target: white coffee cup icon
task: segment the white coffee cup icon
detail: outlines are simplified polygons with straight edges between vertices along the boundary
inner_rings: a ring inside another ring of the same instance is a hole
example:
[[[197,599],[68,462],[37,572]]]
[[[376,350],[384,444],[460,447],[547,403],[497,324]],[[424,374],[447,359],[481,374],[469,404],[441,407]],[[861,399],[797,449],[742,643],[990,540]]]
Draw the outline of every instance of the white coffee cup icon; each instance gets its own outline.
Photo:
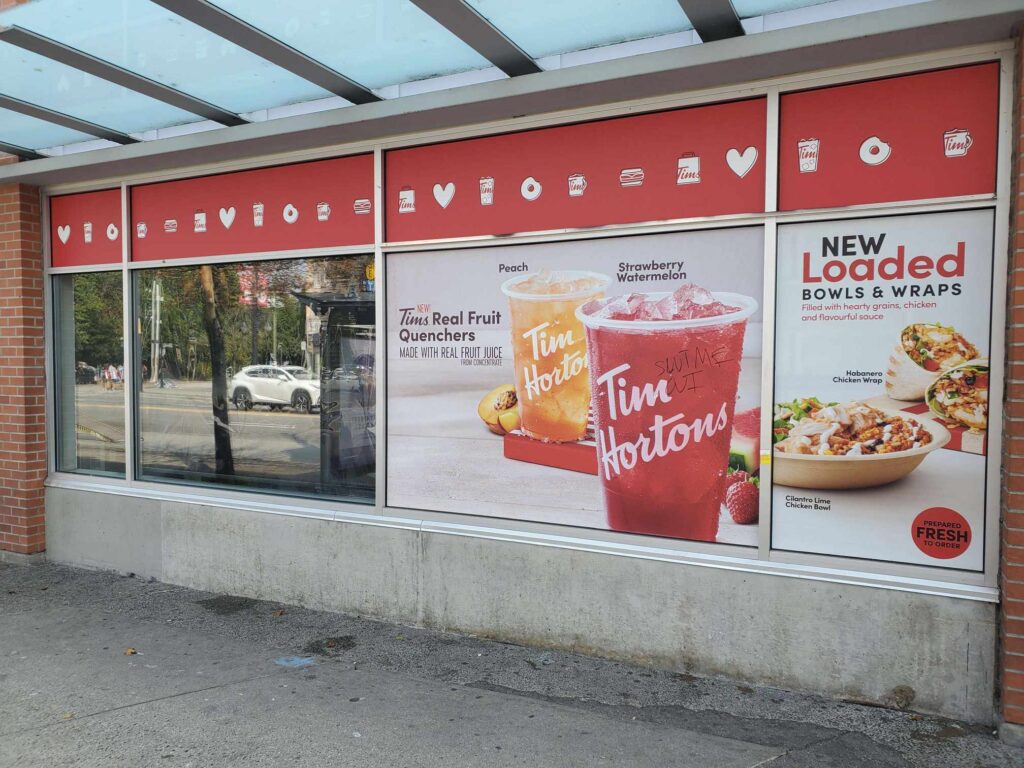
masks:
[[[801,173],[812,173],[817,171],[820,146],[820,140],[815,138],[803,139],[798,142],[798,151],[799,169]]]
[[[573,173],[568,178],[568,193],[570,197],[582,197],[588,185],[585,175],[580,173]]]
[[[399,192],[399,214],[412,213],[416,211],[415,202],[415,190],[411,188],[402,188]]]
[[[891,146],[876,136],[868,137],[861,145],[859,151],[860,159],[865,163],[871,165],[879,165],[885,162],[889,157],[891,153]]]
[[[253,223],[254,227],[262,227],[264,223],[264,218],[265,206],[263,202],[253,203]]]
[[[92,243],[93,226],[91,222],[84,222],[83,229],[84,242],[88,243]]]
[[[481,205],[488,206],[493,204],[495,184],[493,177],[488,177],[479,178],[480,202]]]
[[[318,221],[323,222],[329,219],[331,212],[331,208],[328,202],[319,202],[316,206]]]
[[[140,221],[136,224],[137,236],[139,239],[143,239],[147,236],[148,232],[148,228],[145,222]]]
[[[944,153],[946,157],[959,157],[966,156],[970,148],[973,144],[973,140],[968,130],[964,129],[952,129],[944,133]]]

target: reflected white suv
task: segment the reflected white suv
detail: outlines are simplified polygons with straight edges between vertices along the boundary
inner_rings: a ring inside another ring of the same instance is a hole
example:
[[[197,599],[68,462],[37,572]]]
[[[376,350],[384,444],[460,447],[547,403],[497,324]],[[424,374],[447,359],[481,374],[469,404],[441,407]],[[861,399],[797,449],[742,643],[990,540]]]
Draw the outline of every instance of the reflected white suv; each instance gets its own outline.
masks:
[[[305,413],[310,413],[320,402],[320,382],[312,376],[310,372],[300,366],[253,365],[243,368],[231,377],[228,383],[229,397],[239,410],[249,410],[256,404],[268,405],[273,409],[288,406]]]

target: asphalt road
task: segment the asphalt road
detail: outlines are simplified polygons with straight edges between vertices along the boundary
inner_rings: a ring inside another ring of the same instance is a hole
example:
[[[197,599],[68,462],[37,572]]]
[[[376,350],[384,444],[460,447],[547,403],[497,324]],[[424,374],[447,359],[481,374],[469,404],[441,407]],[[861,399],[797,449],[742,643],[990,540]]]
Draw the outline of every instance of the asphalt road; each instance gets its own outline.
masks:
[[[527,648],[243,598],[213,595],[155,582],[52,565],[0,566],[0,768],[131,767],[331,766],[367,768],[482,766],[672,768],[1007,768],[1024,764],[1024,753],[994,739],[989,728],[730,681],[662,671],[567,653]]]
[[[253,476],[284,479],[299,483],[315,482],[320,476],[321,433],[319,409],[307,414],[288,407],[277,410],[258,405],[248,412],[232,407],[229,412],[232,447],[237,473]],[[213,420],[209,382],[176,382],[166,389],[147,384],[140,398],[140,416],[142,459],[146,467],[211,471],[214,463]],[[100,385],[77,385],[76,390],[79,457],[82,462],[95,462],[115,454],[124,443],[124,390],[105,390]],[[366,434],[361,428],[367,418],[360,407],[342,408],[343,421],[358,435]]]

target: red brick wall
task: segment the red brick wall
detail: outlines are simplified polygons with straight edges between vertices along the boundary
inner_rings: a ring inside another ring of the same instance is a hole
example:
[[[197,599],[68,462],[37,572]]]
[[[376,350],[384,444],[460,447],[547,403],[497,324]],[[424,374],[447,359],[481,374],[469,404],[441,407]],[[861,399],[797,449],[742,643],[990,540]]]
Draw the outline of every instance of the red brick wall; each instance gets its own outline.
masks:
[[[0,524],[0,549],[26,555],[45,550],[43,486],[46,468],[43,278],[39,194],[36,188],[17,184],[0,185]]]
[[[1001,585],[1002,593],[1000,682],[1003,720],[1024,725],[1024,159],[1024,46],[1024,33],[1018,38],[1014,113],[1013,120],[1019,144],[1014,152],[1011,235],[1011,254],[1008,279],[1009,291],[1008,308],[1006,400],[1003,425],[1004,432],[1003,515],[1001,530]]]

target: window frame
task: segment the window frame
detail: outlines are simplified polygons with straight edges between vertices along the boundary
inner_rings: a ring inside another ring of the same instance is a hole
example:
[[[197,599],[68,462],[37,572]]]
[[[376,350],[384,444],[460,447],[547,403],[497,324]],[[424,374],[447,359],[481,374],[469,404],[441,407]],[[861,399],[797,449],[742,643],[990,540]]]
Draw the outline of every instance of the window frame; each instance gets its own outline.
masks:
[[[386,425],[387,389],[386,324],[386,261],[388,253],[468,248],[507,243],[549,242],[751,225],[764,226],[765,263],[763,397],[770,397],[773,388],[776,227],[781,223],[835,220],[898,213],[921,213],[987,208],[995,210],[992,328],[1005,327],[1006,271],[1009,229],[1014,61],[1011,40],[932,52],[673,95],[438,130],[258,158],[242,162],[216,163],[153,176],[139,175],[122,181],[122,232],[129,232],[127,191],[137,184],[369,152],[374,154],[374,243],[361,246],[174,260],[174,266],[373,252],[376,282],[377,425]],[[383,155],[386,150],[433,143],[758,96],[767,96],[765,213],[707,217],[520,234],[387,243],[383,239]],[[1000,64],[996,193],[780,213],[777,208],[779,95],[783,93],[989,61]],[[826,555],[805,555],[770,549],[770,518],[761,521],[758,549],[660,539],[638,535],[386,506],[384,481],[387,470],[386,430],[377,436],[377,488],[373,507],[323,499],[310,499],[208,486],[187,486],[136,480],[133,440],[127,440],[131,471],[123,481],[57,472],[54,466],[53,403],[47,402],[49,468],[48,485],[217,506],[437,532],[808,579],[860,585],[991,602],[998,602],[999,525],[1000,495],[998,464],[1004,441],[1000,424],[990,426],[984,571],[979,574]],[[49,267],[48,196],[104,188],[99,184],[58,186],[44,190],[44,249],[48,275],[93,269]],[[131,272],[168,264],[130,261],[130,237],[124,239],[121,267],[128,297]],[[135,435],[134,390],[131,373],[126,373],[126,430]],[[53,318],[49,313],[46,322],[48,381],[52,382]],[[1005,343],[994,331],[990,349],[991,358],[1002,359]],[[132,308],[125,305],[126,345],[134,337]],[[992,389],[1001,398],[1005,375]],[[767,508],[768,482],[762,492],[762,509]],[[44,303],[50,314],[51,298]]]
[[[291,493],[277,489],[260,487],[258,483],[261,478],[253,478],[255,484],[219,482],[215,477],[207,480],[148,476],[143,472],[141,444],[142,434],[138,426],[142,423],[140,389],[133,383],[128,398],[131,415],[131,430],[127,442],[132,443],[133,459],[128,472],[128,484],[169,485],[182,488],[218,491],[223,490],[278,499],[300,500],[311,499],[332,509],[354,509],[369,510],[377,508],[376,487],[372,499],[361,501],[333,495],[317,496],[313,494]],[[136,362],[145,360],[144,352],[135,341],[141,342],[141,335],[135,331],[142,321],[137,276],[148,270],[161,269],[184,269],[210,264],[206,258],[132,263],[125,258],[125,272],[130,300],[124,303],[132,315],[126,326],[132,336],[125,343],[131,346],[131,371],[136,371]],[[346,248],[330,248],[316,249],[317,255],[310,255],[310,251],[289,251],[261,254],[257,260],[245,254],[215,258],[214,265],[246,264],[255,261],[299,261],[323,258],[370,257],[372,249],[357,246]],[[259,363],[240,367],[233,375],[249,369],[259,374],[252,377],[275,381],[274,369],[286,374],[282,366]],[[126,383],[128,378],[128,365],[126,365]]]

